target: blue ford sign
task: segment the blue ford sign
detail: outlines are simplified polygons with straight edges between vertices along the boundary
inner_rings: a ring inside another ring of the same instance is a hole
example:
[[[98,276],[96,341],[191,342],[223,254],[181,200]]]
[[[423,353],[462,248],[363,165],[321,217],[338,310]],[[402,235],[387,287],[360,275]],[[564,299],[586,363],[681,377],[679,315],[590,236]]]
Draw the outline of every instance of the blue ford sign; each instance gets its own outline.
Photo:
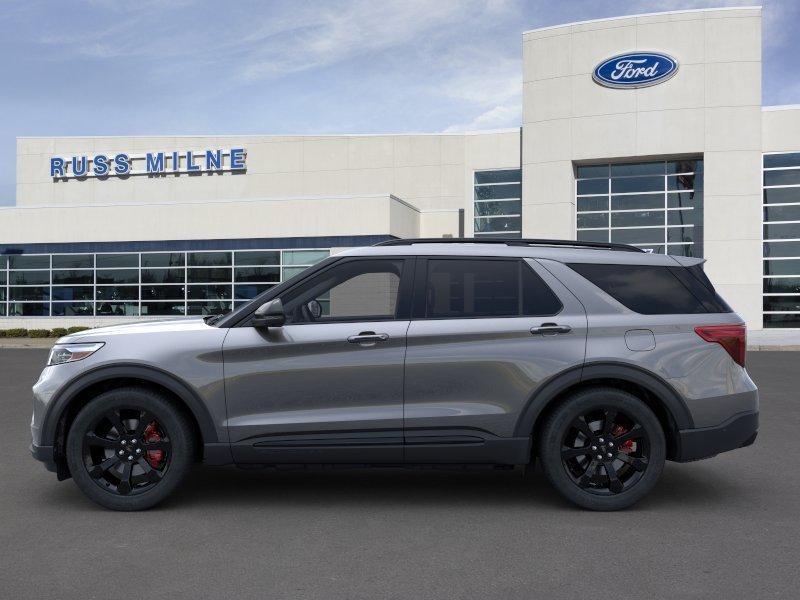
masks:
[[[618,55],[608,59],[601,63],[594,69],[593,76],[594,81],[603,86],[613,88],[640,88],[658,84],[672,77],[678,71],[678,64],[675,59],[663,53],[647,52],[636,52]]]

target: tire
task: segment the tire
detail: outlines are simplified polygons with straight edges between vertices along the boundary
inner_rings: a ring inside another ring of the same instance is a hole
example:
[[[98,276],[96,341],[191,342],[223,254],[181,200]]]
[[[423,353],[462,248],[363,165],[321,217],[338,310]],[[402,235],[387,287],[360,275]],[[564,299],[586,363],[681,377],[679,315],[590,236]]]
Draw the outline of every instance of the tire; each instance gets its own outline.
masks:
[[[658,419],[649,407],[637,397],[619,389],[605,387],[582,390],[572,394],[549,415],[542,430],[538,446],[542,467],[550,483],[569,501],[585,509],[601,511],[620,510],[633,505],[651,491],[662,474],[666,453],[664,433]]]
[[[194,442],[191,427],[186,417],[161,393],[146,388],[126,387],[102,393],[80,410],[67,433],[66,457],[73,479],[79,488],[89,499],[106,508],[123,511],[145,510],[158,504],[177,488],[191,467],[194,456]]]

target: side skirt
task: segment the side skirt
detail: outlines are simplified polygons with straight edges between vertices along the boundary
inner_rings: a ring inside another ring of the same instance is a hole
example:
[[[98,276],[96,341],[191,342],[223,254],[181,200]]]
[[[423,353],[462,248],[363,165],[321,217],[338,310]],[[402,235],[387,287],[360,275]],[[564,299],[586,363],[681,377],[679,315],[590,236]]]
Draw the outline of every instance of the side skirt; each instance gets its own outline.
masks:
[[[338,464],[363,466],[410,465],[527,465],[531,459],[531,441],[529,437],[501,438],[476,432],[448,431],[418,431],[407,433],[404,440],[401,432],[356,432],[329,434],[325,433],[283,436],[269,436],[240,441],[230,446],[234,462],[240,465],[313,465]]]

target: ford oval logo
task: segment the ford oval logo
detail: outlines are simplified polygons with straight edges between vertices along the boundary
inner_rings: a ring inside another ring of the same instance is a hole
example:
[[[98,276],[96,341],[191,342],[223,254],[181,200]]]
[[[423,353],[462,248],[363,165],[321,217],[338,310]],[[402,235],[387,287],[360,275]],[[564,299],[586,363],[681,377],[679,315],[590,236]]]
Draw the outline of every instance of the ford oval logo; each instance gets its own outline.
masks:
[[[618,55],[608,59],[601,63],[594,69],[593,76],[594,81],[601,85],[612,88],[638,88],[658,84],[672,77],[678,71],[678,64],[675,59],[665,54],[650,52],[637,52]]]

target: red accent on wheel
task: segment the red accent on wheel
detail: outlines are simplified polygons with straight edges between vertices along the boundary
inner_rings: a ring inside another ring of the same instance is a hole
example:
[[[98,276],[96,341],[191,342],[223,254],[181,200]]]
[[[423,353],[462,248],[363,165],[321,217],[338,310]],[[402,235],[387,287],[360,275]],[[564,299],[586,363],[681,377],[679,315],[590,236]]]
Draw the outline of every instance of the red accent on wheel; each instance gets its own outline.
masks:
[[[627,440],[618,446],[618,451],[623,452],[621,453],[629,454],[635,450],[635,442],[632,440]],[[626,433],[629,430],[625,427],[617,424],[613,428],[611,433],[614,437],[618,437]]]
[[[163,440],[158,430],[158,427],[155,420],[146,426],[143,434],[144,442],[149,443],[157,442]],[[154,468],[158,468],[163,460],[164,458],[164,451],[159,449],[160,450],[149,450],[146,454],[146,458],[149,464]]]

